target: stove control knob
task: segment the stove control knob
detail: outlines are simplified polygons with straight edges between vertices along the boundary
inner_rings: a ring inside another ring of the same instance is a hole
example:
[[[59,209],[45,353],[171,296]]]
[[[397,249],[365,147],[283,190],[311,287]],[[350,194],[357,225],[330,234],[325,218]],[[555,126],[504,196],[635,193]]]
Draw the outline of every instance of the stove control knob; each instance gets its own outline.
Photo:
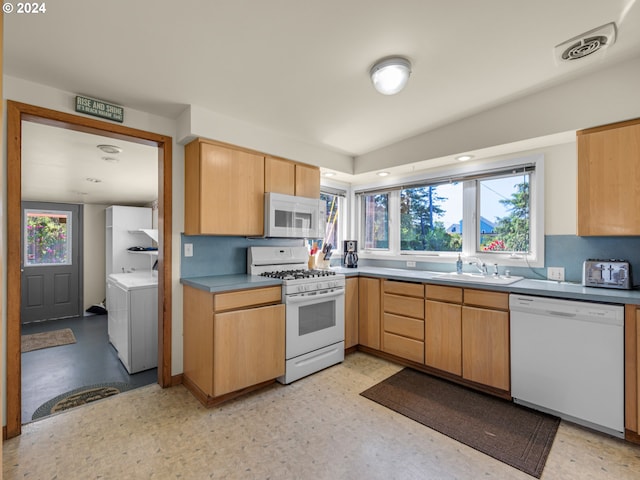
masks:
[[[305,290],[308,291],[312,290],[313,289],[313,285],[309,284],[305,286]]]
[[[304,286],[301,285],[297,287],[297,291],[300,292],[304,292]]]

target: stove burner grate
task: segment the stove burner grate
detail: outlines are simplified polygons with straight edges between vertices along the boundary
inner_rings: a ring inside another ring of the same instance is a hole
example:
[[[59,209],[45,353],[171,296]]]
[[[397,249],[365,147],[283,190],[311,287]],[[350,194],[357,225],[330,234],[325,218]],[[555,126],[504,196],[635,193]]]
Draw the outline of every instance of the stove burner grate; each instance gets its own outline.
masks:
[[[301,269],[297,270],[288,270],[268,272],[263,272],[261,276],[280,279],[285,280],[294,280],[311,278],[331,276],[337,274],[333,271],[327,270],[310,270]]]

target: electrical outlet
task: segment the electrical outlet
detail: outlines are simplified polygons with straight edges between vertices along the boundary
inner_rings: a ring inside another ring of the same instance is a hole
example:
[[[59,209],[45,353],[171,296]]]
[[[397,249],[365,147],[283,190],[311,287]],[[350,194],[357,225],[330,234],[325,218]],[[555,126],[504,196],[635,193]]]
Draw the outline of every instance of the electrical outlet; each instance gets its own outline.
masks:
[[[416,262],[414,261],[407,261],[406,264],[407,267],[416,267]]]
[[[185,243],[184,246],[184,256],[187,257],[192,257],[193,255],[193,244],[189,243]]]
[[[548,267],[547,272],[547,278],[550,280],[560,281],[564,281],[565,275],[565,269],[562,267]]]

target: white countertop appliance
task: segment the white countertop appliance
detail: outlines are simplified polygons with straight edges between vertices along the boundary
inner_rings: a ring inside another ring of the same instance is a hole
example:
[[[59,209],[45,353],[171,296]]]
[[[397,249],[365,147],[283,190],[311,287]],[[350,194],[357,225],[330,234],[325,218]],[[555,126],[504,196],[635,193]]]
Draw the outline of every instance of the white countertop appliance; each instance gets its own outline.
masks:
[[[130,374],[157,367],[158,351],[158,320],[157,271],[140,271],[142,272],[110,274],[107,278],[107,290],[108,334],[109,340],[117,351],[119,359]]]
[[[285,305],[286,317],[286,349],[285,374],[277,381],[287,384],[344,360],[344,310],[345,276],[330,270],[310,270],[306,269],[309,253],[305,246],[299,247],[249,247],[247,254],[248,274],[253,275],[261,275],[282,280],[282,300]]]
[[[556,415],[574,422],[624,439],[624,306],[613,305],[510,294],[511,369],[511,393],[515,402]]]
[[[608,259],[589,259],[583,262],[583,279],[582,283],[584,286],[623,289],[631,289],[633,285],[631,277],[631,271],[629,262],[624,260]]]

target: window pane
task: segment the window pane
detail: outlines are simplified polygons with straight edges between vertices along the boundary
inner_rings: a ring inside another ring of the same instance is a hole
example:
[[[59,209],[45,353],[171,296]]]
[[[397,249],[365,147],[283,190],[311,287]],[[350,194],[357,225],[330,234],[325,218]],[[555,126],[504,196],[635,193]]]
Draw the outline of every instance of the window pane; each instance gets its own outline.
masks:
[[[324,241],[333,245],[333,249],[338,248],[340,215],[339,202],[340,198],[339,196],[325,193],[321,193],[320,200],[325,202],[325,228]]]
[[[401,251],[462,251],[462,234],[463,194],[462,183],[453,183],[434,186],[428,186],[401,190]]]
[[[364,213],[365,243],[364,248],[375,249],[389,249],[388,202],[388,194],[384,194],[368,195],[364,196]]]
[[[530,197],[529,192],[530,174],[519,174],[521,175],[484,180],[479,181],[480,199],[479,250],[489,252],[521,252],[528,253],[530,249]]]
[[[25,257],[24,264],[27,266],[57,264],[71,264],[71,212],[45,212],[33,210],[25,210],[25,241],[24,245]]]

